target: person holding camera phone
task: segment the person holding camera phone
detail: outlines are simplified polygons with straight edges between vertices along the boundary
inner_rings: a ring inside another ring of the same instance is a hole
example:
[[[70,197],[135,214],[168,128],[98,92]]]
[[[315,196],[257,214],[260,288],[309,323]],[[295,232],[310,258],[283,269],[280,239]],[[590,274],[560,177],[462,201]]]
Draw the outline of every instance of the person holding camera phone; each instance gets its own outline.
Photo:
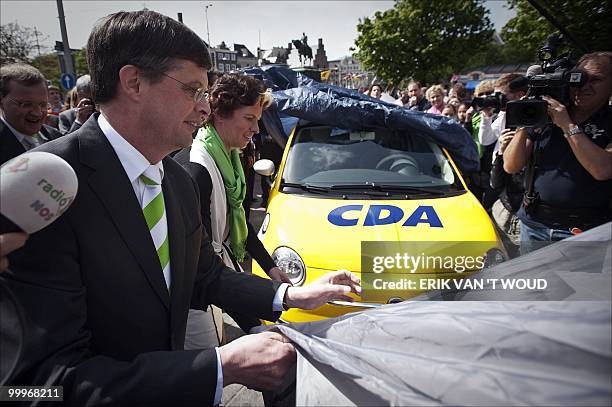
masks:
[[[541,96],[548,105],[547,112],[551,122],[542,131],[519,128],[503,154],[504,170],[511,174],[517,173],[532,161],[536,164],[528,166],[525,198],[517,214],[520,220],[521,254],[527,253],[536,248],[534,241],[557,241],[607,222],[612,218],[610,205],[612,198],[612,107],[608,104],[612,93],[612,51],[590,53],[581,57],[576,67],[587,75],[587,80],[583,86],[569,88],[570,102],[567,107],[552,97]]]
[[[59,118],[59,128],[62,134],[69,134],[79,129],[89,118],[96,110],[90,86],[90,75],[83,75],[76,80],[77,104],[75,108],[60,113]]]
[[[497,102],[495,106],[487,106],[482,108],[482,118],[478,133],[479,142],[485,147],[495,145],[500,137],[502,130],[506,128],[506,103],[514,100],[518,100],[526,94],[528,82],[527,78],[522,75],[514,73],[510,73],[502,76],[494,82],[494,96]],[[498,113],[494,119],[494,112],[498,107]]]

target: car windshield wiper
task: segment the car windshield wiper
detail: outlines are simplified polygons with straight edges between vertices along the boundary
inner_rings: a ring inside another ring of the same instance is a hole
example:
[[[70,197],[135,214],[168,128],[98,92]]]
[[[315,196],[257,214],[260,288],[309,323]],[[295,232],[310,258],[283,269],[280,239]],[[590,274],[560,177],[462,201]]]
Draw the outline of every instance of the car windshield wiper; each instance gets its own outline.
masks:
[[[286,182],[282,181],[280,185],[280,188],[290,187],[293,188],[298,188],[309,192],[326,193],[330,192],[330,188],[329,187],[325,187],[315,186],[307,184],[295,183]]]
[[[341,184],[331,185],[329,188],[333,190],[371,190],[385,192],[407,192],[442,196],[447,194],[445,192],[438,190],[431,189],[412,186],[388,184],[382,184],[366,182],[362,184]]]

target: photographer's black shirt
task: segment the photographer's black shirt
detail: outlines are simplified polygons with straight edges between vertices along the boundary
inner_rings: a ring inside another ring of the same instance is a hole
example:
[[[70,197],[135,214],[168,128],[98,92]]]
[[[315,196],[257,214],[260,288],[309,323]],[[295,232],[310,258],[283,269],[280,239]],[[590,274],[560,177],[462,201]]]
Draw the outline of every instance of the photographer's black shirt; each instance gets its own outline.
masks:
[[[612,198],[612,180],[604,181],[596,181],[579,162],[573,152],[561,129],[551,123],[539,137],[536,133],[530,133],[529,138],[534,142],[538,139],[536,146],[540,148],[541,153],[538,158],[534,189],[539,195],[540,203],[552,208],[569,209],[577,209],[595,214],[601,214],[604,218],[610,214],[609,205]],[[612,142],[612,107],[607,105],[585,122],[578,124],[584,133],[594,143],[603,149]],[[516,215],[529,226],[546,226],[551,227],[550,220],[539,219],[537,214],[528,214],[521,208]],[[567,211],[560,210],[561,217],[566,216]],[[564,223],[564,219],[559,219],[560,223]]]

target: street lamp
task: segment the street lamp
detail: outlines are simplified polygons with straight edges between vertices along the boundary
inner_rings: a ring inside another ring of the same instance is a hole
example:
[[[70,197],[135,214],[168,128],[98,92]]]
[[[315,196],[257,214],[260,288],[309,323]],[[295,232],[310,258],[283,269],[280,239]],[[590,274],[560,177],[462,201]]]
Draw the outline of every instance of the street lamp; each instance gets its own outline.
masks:
[[[213,4],[209,3],[211,4],[206,5],[205,8],[206,27],[207,35],[207,39],[209,47],[213,47],[212,46],[210,42],[209,28],[208,15],[208,8],[213,6]]]

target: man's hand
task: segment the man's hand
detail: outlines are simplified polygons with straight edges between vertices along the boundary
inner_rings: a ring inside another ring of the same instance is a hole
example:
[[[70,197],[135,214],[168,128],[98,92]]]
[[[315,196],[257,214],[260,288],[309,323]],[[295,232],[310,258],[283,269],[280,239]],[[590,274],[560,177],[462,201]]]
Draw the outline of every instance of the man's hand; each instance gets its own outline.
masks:
[[[89,117],[90,117],[94,110],[94,106],[93,101],[87,98],[82,98],[79,102],[76,108],[77,109],[76,120],[82,124],[86,122]]]
[[[572,120],[569,115],[565,106],[553,98],[548,96],[542,96],[542,99],[548,103],[548,113],[554,124],[563,130],[564,133],[568,133],[570,129],[569,128],[572,123]]]
[[[352,273],[346,270],[342,270],[333,272],[327,274],[315,281],[303,287],[288,287],[285,296],[285,303],[289,308],[315,309],[323,305],[332,300],[339,300],[352,302],[354,299],[347,294],[352,293],[359,295],[361,292],[360,279]]]
[[[506,148],[514,136],[515,134],[515,130],[507,129],[503,129],[500,135],[499,142],[500,142],[499,149],[500,154],[503,154]]]
[[[30,235],[23,232],[18,233],[12,233],[0,234],[0,272],[4,271],[8,268],[9,264],[8,260],[5,256],[9,253],[23,246]]]
[[[243,336],[219,348],[219,353],[223,374],[223,385],[239,383],[256,390],[275,390],[283,381],[284,377],[289,369],[295,363],[296,357],[295,349],[288,339],[279,333],[271,331]]]
[[[282,283],[287,283],[291,285],[293,285],[290,280],[284,272],[280,268],[276,267],[272,267],[268,273],[268,274],[272,280],[280,281]]]
[[[417,97],[415,96],[413,96],[409,98],[408,106],[409,104],[410,108],[411,106],[415,106],[417,103]]]

